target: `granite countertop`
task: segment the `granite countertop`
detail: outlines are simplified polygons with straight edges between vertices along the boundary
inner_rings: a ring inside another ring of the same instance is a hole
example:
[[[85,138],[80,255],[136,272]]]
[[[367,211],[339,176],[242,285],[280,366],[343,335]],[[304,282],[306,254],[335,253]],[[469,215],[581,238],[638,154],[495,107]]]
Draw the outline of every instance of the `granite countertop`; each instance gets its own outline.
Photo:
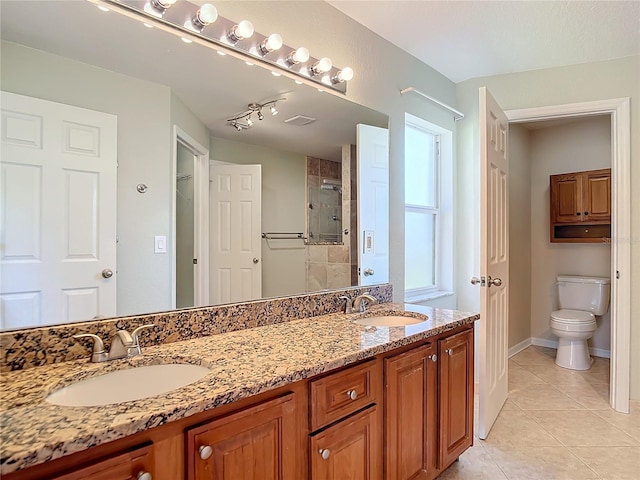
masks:
[[[406,304],[382,304],[370,308],[368,315],[390,314],[426,315],[428,320],[405,327],[371,327],[351,322],[363,314],[333,314],[243,330],[151,347],[143,347],[143,354],[133,358],[100,363],[90,363],[85,360],[54,364],[3,374],[0,383],[0,474],[5,474],[120,438],[332,370],[473,322],[480,315]],[[210,373],[196,382],[168,393],[136,401],[97,407],[65,407],[48,404],[43,399],[51,392],[76,381],[127,367],[177,362],[202,365],[211,369]]]

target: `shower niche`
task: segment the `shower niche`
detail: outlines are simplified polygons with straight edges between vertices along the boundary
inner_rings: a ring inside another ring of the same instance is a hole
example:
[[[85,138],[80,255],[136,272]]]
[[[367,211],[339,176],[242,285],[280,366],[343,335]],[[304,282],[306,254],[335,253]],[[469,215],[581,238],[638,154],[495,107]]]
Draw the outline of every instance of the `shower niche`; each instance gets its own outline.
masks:
[[[343,239],[343,207],[342,167],[341,163],[315,158],[307,157],[307,244],[313,245],[332,244],[343,244]]]

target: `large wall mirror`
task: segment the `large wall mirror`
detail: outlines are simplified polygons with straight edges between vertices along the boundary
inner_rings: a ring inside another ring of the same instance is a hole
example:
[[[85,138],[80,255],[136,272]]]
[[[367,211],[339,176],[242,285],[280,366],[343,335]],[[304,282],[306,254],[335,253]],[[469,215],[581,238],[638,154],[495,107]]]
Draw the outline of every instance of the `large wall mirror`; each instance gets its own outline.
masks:
[[[2,170],[0,328],[9,329],[144,313],[388,282],[388,117],[383,114],[237,58],[194,43],[115,12],[103,12],[87,1],[2,1],[1,8]],[[264,105],[250,128],[236,128],[227,121],[251,104]],[[92,280],[71,284],[69,278],[84,275]],[[368,191],[372,197],[363,203],[359,197]]]

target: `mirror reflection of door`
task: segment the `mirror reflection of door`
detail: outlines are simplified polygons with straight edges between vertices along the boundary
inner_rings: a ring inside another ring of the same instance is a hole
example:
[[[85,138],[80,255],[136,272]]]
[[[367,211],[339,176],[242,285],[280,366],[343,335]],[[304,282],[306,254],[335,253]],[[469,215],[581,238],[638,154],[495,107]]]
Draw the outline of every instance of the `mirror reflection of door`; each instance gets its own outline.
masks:
[[[195,215],[194,202],[195,164],[196,158],[193,151],[178,141],[177,150],[176,199],[176,308],[183,308],[195,306],[195,273],[194,268],[197,261],[195,254],[194,237]]]
[[[262,297],[262,252],[261,232],[262,174],[261,165],[245,165],[212,163],[210,172],[211,178],[211,225],[212,229],[210,253],[211,257],[211,298],[214,304],[254,300]]]
[[[0,329],[54,324],[104,316],[113,316],[116,312],[116,146],[117,118],[113,115],[2,91],[2,128],[1,171],[0,256]]]
[[[389,142],[388,129],[358,123],[357,128],[358,210],[358,245],[359,285],[372,285],[389,281]]]

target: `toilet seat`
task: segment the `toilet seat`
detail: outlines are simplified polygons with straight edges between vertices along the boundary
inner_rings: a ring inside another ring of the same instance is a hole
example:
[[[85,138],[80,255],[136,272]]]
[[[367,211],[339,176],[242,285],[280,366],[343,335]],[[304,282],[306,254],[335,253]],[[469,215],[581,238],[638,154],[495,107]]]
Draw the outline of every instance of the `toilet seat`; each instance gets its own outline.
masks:
[[[551,319],[557,323],[580,324],[595,323],[595,318],[594,314],[584,311],[578,310],[564,309],[559,310],[551,312]]]

